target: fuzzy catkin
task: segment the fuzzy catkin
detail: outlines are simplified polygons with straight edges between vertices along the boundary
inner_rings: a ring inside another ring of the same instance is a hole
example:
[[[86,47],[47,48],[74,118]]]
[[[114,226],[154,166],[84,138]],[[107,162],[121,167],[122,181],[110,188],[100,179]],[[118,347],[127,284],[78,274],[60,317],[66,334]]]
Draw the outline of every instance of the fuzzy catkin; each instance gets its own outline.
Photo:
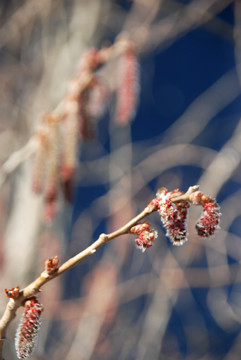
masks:
[[[125,54],[123,54],[120,60],[120,83],[117,95],[116,123],[124,125],[133,119],[135,115],[137,104],[139,89],[139,66],[137,58],[135,54],[128,50]]]
[[[164,188],[160,193],[157,194],[156,202],[158,211],[160,215],[163,224],[166,230],[166,234],[171,241],[173,245],[178,245],[176,246],[182,245],[187,241],[188,237],[187,224],[187,220],[188,210],[190,206],[186,200],[176,204],[172,202],[171,197],[176,194],[176,196],[182,193],[177,188],[171,192],[167,192]]]
[[[17,329],[15,340],[15,344],[16,354],[19,360],[28,359],[32,355],[37,344],[39,331],[41,325],[41,321],[40,317],[43,310],[43,306],[39,303],[37,299],[26,300],[25,307],[25,311],[21,318],[20,323]]]
[[[207,238],[213,236],[215,231],[219,228],[220,218],[221,214],[219,205],[214,201],[215,202],[208,202],[203,205],[203,212],[200,218],[196,224],[196,229],[199,236],[202,237]]]

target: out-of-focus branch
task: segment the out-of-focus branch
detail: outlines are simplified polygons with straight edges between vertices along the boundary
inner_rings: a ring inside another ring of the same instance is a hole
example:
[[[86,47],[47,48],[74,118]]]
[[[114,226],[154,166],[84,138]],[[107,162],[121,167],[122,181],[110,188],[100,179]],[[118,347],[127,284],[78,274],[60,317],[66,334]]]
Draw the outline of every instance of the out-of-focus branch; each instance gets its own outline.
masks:
[[[77,84],[78,88],[79,89],[75,89],[80,93],[84,92],[85,89],[87,89],[93,79],[93,73],[96,69],[96,68],[121,55],[129,49],[134,47],[133,43],[127,39],[123,37],[119,37],[114,44],[108,48],[104,48],[98,52],[98,59],[96,59],[96,65],[91,68],[92,69],[88,68],[80,74],[81,76]],[[0,169],[0,186],[3,184],[9,174],[10,174],[20,165],[30,157],[38,150],[39,144],[39,138],[38,134],[34,133],[34,134],[25,146],[12,154],[10,156],[5,162]],[[52,113],[58,115],[57,121],[62,121],[63,105],[63,100],[56,107]]]
[[[38,147],[38,141],[36,137],[33,137],[28,141],[26,145],[19,150],[10,155],[10,156],[5,162],[0,169],[0,186],[2,186],[6,179],[8,175],[12,173],[18,166],[30,157],[35,153]]]
[[[138,27],[138,32],[131,28],[126,34],[133,40],[138,51],[142,52],[144,51],[143,40],[143,31],[149,33],[146,37],[146,46],[154,46],[150,40],[153,38],[158,37],[158,43],[155,43],[155,46],[162,44],[169,39],[181,34],[185,31],[194,26],[200,25],[203,21],[207,21],[223,8],[233,1],[229,0],[217,1],[214,0],[210,1],[198,0],[191,5],[180,10],[175,14],[162,21],[158,25],[152,26],[147,22],[144,30],[142,27]],[[25,146],[11,155],[2,166],[0,170],[0,186],[3,184],[9,174],[13,172],[17,167],[35,153],[38,147],[38,141],[34,135]],[[103,49],[101,62],[103,64],[120,55],[126,51],[126,46],[129,46],[128,41],[125,41],[121,38],[117,38],[116,42],[107,49]],[[79,89],[82,93],[88,86],[92,79],[92,73],[87,73],[83,74],[79,82]],[[61,114],[63,105],[61,101],[60,103],[53,112],[54,113]],[[25,5],[31,8],[35,1],[31,1]],[[150,16],[150,21],[153,20],[153,16]],[[19,16],[17,12],[14,16]],[[182,12],[181,21],[179,19]],[[185,17],[188,21],[184,21]]]
[[[171,2],[176,3],[177,11],[166,17],[161,21],[154,25],[148,24],[144,24],[136,29],[133,29],[131,34],[132,38],[139,46],[141,52],[145,52],[157,47],[163,47],[171,43],[191,29],[195,28],[209,21],[230,4],[234,0],[197,0],[191,2],[189,6],[183,5],[179,2]]]
[[[240,164],[241,156],[241,146],[240,142],[241,128],[241,120],[240,120],[233,135],[220,150],[219,152],[213,160],[209,165],[204,173],[200,179],[201,187],[208,188],[210,193],[214,196],[218,193],[221,188],[225,183],[231,176]]]
[[[10,41],[15,39],[15,37],[19,36],[25,27],[29,25],[38,15],[45,16],[50,12],[52,5],[55,2],[51,0],[42,0],[41,3],[35,0],[28,0],[14,12],[7,21],[0,29],[0,48],[6,45]]]

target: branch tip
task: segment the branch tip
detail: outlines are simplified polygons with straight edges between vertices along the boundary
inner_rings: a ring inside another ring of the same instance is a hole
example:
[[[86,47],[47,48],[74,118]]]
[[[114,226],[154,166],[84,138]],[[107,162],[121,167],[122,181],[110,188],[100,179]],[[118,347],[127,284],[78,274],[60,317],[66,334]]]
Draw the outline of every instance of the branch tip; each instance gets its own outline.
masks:
[[[190,186],[188,189],[186,194],[190,194],[194,192],[199,190],[199,185],[193,185],[195,186]]]
[[[45,270],[47,274],[51,274],[57,270],[58,268],[59,261],[58,256],[54,256],[50,258],[45,261]]]

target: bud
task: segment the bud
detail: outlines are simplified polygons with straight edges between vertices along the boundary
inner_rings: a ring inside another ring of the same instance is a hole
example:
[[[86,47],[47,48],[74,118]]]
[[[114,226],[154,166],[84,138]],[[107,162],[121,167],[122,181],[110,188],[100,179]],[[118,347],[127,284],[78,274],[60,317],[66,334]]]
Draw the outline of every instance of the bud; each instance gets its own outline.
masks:
[[[20,287],[18,286],[16,286],[16,287],[9,290],[5,289],[5,293],[8,298],[17,299],[19,296]]]
[[[55,256],[50,258],[45,261],[45,269],[48,274],[51,274],[57,270],[59,261],[58,256]]]
[[[132,227],[130,230],[131,233],[139,235],[142,232],[147,230],[148,231],[150,229],[151,225],[150,226],[149,222],[146,221],[140,224],[138,224]]]
[[[26,301],[24,307],[25,307],[25,311],[21,319],[16,333],[15,342],[15,347],[17,356],[19,360],[28,359],[32,355],[37,344],[38,336],[41,324],[40,317],[44,307],[40,304],[36,298],[34,298]]]

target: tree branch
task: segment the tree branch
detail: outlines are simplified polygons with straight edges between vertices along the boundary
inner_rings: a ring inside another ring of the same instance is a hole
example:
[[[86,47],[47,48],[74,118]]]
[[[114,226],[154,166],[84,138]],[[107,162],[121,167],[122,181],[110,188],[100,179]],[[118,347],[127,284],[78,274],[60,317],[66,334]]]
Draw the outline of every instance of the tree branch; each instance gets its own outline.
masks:
[[[2,348],[7,328],[10,323],[14,318],[17,310],[20,306],[22,306],[25,300],[32,297],[36,295],[41,291],[41,287],[51,280],[55,278],[78,264],[84,259],[89,256],[95,253],[98,248],[99,248],[108,242],[124,234],[128,234],[131,227],[135,225],[141,220],[156,210],[155,206],[151,202],[143,211],[119,229],[109,234],[101,234],[97,240],[87,248],[68,260],[52,273],[48,273],[46,270],[41,273],[41,275],[19,292],[18,299],[10,298],[4,313],[0,321],[0,354],[2,354]]]
[[[219,208],[212,198],[203,194],[199,189],[198,185],[190,186],[185,194],[177,189],[171,192],[167,193],[167,189],[162,188],[158,191],[157,196],[139,214],[117,230],[107,234],[101,234],[97,240],[88,247],[58,267],[58,260],[57,256],[49,259],[45,262],[45,270],[35,280],[20,291],[18,286],[10,290],[5,290],[6,294],[10,298],[0,322],[0,356],[2,353],[2,348],[7,328],[11,321],[14,319],[17,309],[24,304],[26,300],[36,296],[40,292],[43,285],[80,263],[85,258],[95,253],[97,249],[112,240],[122,235],[130,233],[138,235],[136,242],[137,246],[143,251],[147,248],[151,246],[157,234],[156,231],[151,229],[151,225],[147,222],[138,223],[143,219],[155,211],[159,211],[163,224],[167,230],[167,236],[170,236],[170,230],[172,227],[176,235],[178,229],[174,226],[176,221],[176,225],[180,227],[184,230],[185,226],[186,216],[187,202],[203,206],[207,203],[205,210],[205,224],[209,222],[212,227],[212,234],[216,229],[219,222]],[[174,209],[170,204],[170,201],[177,204]],[[173,244],[180,245],[184,242],[180,241]],[[208,237],[204,234],[200,233],[199,236]]]
[[[125,33],[118,36],[118,37],[112,46],[104,48],[98,51],[98,54],[96,55],[95,64],[91,64],[82,71],[81,75],[76,82],[76,90],[79,94],[84,92],[90,85],[93,80],[93,76],[96,70],[101,66],[125,53],[129,49],[135,50],[135,46],[133,42],[128,39],[128,34]],[[35,131],[34,133],[27,143],[27,144],[9,156],[9,157],[3,164],[0,169],[0,186],[2,186],[9,175],[14,171],[25,161],[29,158],[36,153],[40,145],[41,140],[39,137],[38,131]],[[55,108],[52,113],[53,114],[58,116],[55,119],[56,122],[61,123],[64,107],[64,100],[61,100]]]

